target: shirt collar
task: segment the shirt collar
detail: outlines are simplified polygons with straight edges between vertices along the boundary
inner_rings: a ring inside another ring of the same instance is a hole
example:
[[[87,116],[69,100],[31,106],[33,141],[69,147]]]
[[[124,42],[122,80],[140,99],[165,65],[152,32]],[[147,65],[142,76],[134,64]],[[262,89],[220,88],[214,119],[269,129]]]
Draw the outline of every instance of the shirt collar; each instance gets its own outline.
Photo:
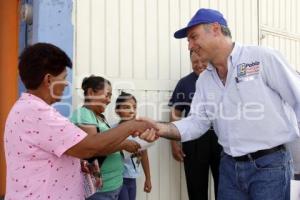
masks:
[[[230,60],[231,58],[232,63],[235,63],[237,59],[238,58],[241,51],[240,52],[241,46],[239,43],[235,42],[234,41],[234,46],[232,51],[230,55]]]
[[[37,96],[29,93],[28,93],[25,92],[21,94],[20,100],[30,101],[35,100],[33,101],[38,101],[49,106],[46,102]]]
[[[210,64],[212,63],[208,63],[208,65],[206,69],[209,71],[211,71],[215,68]]]
[[[235,42],[233,44],[234,46],[229,56],[229,57],[232,61],[234,63],[240,52],[241,45],[239,43]],[[208,63],[207,70],[211,71],[215,68],[210,64],[212,63]]]

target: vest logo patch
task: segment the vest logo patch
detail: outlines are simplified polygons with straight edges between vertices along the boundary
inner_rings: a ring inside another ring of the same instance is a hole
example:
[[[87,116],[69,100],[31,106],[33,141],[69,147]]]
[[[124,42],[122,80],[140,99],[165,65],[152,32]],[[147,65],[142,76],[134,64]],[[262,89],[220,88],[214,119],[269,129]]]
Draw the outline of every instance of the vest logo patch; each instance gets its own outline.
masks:
[[[250,76],[259,74],[260,68],[260,62],[256,61],[255,62],[249,63],[244,63],[237,65],[237,77],[240,78],[247,76]]]

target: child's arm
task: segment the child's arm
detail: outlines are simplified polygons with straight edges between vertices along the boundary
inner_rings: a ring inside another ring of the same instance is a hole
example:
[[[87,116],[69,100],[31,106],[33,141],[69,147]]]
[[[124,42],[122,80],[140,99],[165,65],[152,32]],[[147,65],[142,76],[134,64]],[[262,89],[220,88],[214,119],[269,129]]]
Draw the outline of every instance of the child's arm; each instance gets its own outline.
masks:
[[[132,140],[127,139],[125,140],[118,146],[117,145],[115,149],[118,151],[122,151],[123,150],[127,151],[131,153],[135,153],[141,148],[140,144]]]
[[[143,150],[145,151],[142,151],[142,156],[141,161],[143,169],[145,176],[144,191],[148,193],[151,192],[152,187],[151,182],[150,168],[149,163],[148,155],[147,150]]]

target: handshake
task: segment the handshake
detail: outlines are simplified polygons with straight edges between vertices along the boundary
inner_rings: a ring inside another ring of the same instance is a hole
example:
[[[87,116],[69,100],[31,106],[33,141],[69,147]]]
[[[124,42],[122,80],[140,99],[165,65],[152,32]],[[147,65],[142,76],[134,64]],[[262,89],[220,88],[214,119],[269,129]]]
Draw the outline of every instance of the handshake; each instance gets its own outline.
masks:
[[[132,136],[136,137],[138,136],[139,138],[148,142],[152,142],[156,141],[159,137],[163,137],[168,139],[179,140],[181,139],[180,134],[178,130],[174,124],[170,123],[158,123],[151,119],[143,117],[139,117],[132,121],[134,122],[131,123],[135,123],[133,126]]]

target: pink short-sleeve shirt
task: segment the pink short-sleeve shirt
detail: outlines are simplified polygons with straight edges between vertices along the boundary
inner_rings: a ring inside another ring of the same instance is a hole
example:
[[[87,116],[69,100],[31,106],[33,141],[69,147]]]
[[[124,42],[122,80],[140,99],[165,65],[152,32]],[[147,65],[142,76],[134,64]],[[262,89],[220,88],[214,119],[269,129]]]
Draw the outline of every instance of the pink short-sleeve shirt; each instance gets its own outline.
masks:
[[[45,200],[49,199],[56,200],[60,199],[65,200],[67,199],[84,200],[83,181],[80,166],[80,159],[66,155],[63,153],[86,137],[86,133],[77,127],[38,97],[27,93],[23,93],[19,100],[15,103],[8,116],[5,127],[4,140],[5,152],[7,167],[6,190],[5,200],[15,200],[38,199]]]

